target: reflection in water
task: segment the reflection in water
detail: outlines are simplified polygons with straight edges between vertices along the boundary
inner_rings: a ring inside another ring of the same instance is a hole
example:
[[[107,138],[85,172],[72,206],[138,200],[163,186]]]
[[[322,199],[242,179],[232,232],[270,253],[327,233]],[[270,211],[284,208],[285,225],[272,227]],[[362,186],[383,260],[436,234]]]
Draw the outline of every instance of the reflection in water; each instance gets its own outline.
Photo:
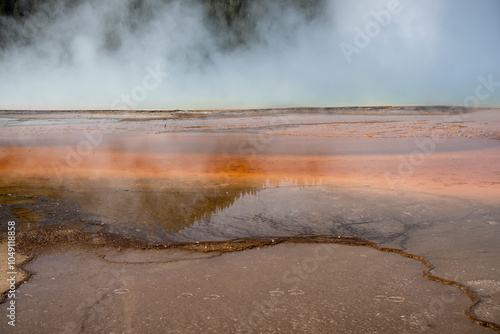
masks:
[[[424,150],[424,160],[413,166],[407,165],[421,142],[409,137],[417,136],[428,144],[434,134],[413,124],[402,124],[397,140],[385,131],[379,139],[359,139],[357,122],[346,123],[346,138],[332,138],[339,134],[337,126],[323,125],[326,137],[317,137],[317,123],[281,127],[282,135],[267,127],[268,120],[258,118],[263,129],[236,133],[162,133],[165,123],[159,122],[160,131],[150,135],[151,123],[141,125],[136,122],[105,136],[102,143],[89,148],[81,145],[92,128],[74,126],[62,129],[52,127],[52,134],[26,134],[34,129],[26,128],[21,136],[12,136],[12,129],[0,129],[0,220],[5,231],[5,221],[17,220],[21,230],[32,228],[34,241],[59,240],[65,228],[34,229],[48,225],[65,225],[81,230],[69,229],[65,240],[77,239],[79,232],[86,244],[92,245],[93,238],[107,240],[103,236],[124,240],[137,239],[152,246],[182,242],[225,241],[233,248],[239,238],[275,240],[285,237],[298,238],[302,235],[317,235],[359,237],[428,257],[445,272],[463,282],[484,277],[499,278],[495,272],[500,252],[498,241],[500,209],[498,202],[498,141],[478,138],[469,140],[469,135],[435,142],[431,154]],[[397,186],[391,189],[385,176],[388,171],[397,177]],[[381,131],[380,124],[367,124],[377,133]],[[219,131],[230,131],[219,128],[219,120],[210,120]],[[447,138],[447,129],[437,137]],[[37,238],[45,232],[49,238]],[[79,148],[82,154],[74,155]]]
[[[498,216],[500,208],[457,199],[404,192],[389,193],[369,188],[346,188],[322,183],[320,178],[250,178],[239,175],[220,174],[211,176],[203,175],[173,179],[163,178],[80,178],[66,179],[57,185],[49,179],[29,180],[10,178],[11,185],[0,187],[0,193],[23,195],[19,197],[9,197],[9,204],[3,204],[0,208],[1,219],[21,219],[23,227],[30,227],[59,224],[80,228],[92,232],[109,232],[150,242],[161,243],[218,240],[260,236],[286,236],[306,234],[325,234],[361,237],[378,242],[399,246],[405,243],[409,234],[436,224],[446,224],[451,221],[461,222],[460,228],[469,229],[469,221],[492,228],[496,226],[488,223]],[[31,203],[26,196],[36,196],[37,202]]]
[[[87,182],[82,191],[93,196],[80,195],[78,201],[84,210],[101,216],[116,223],[136,223],[142,225],[159,225],[172,232],[181,230],[185,227],[225,209],[232,205],[237,199],[249,194],[254,194],[265,185],[261,184],[249,184],[245,182],[234,182],[234,180],[200,179],[193,180],[151,179],[119,180],[101,180]]]
[[[402,191],[397,195],[388,189],[386,174],[401,164],[398,154],[414,150],[416,142],[407,138],[383,141],[306,136],[286,136],[269,134],[268,121],[262,118],[260,130],[223,133],[150,132],[151,123],[125,123],[104,136],[91,126],[52,127],[53,131],[34,136],[27,127],[23,136],[14,137],[5,129],[0,148],[0,197],[5,202],[0,208],[0,218],[29,221],[29,225],[64,224],[83,227],[94,232],[105,231],[158,241],[202,240],[261,235],[281,234],[325,233],[362,236],[378,241],[404,240],[405,232],[427,219],[435,221],[439,214],[427,215],[430,200],[420,195],[421,201],[410,200],[405,189],[431,190],[435,193],[481,193],[484,199],[495,193],[495,184],[483,180],[493,180],[492,164],[477,164],[481,159],[470,159],[470,153],[449,154],[457,144],[449,140],[438,148],[447,152],[426,156],[425,163],[418,166],[412,174],[397,179]],[[497,148],[491,148],[492,142],[468,141],[476,146],[487,145],[491,151],[481,153],[490,158]],[[317,125],[314,121],[310,126],[301,123],[301,128],[314,130]],[[31,200],[28,196],[37,196],[34,203],[21,202]],[[439,213],[444,206],[432,204]],[[358,122],[347,122],[355,130]],[[14,201],[7,194],[17,195]],[[381,190],[368,192],[368,188]],[[298,129],[290,125],[287,129]]]
[[[46,224],[68,224],[74,226],[75,216],[88,223],[103,225],[111,232],[156,240],[163,235],[163,239],[172,239],[167,235],[181,231],[188,227],[210,220],[212,216],[222,213],[246,196],[256,196],[259,191],[268,188],[276,188],[284,185],[300,187],[318,183],[318,180],[310,181],[303,179],[250,179],[230,173],[223,175],[171,179],[163,178],[139,178],[135,179],[123,178],[78,178],[66,179],[60,183],[55,183],[48,179],[39,179],[34,182],[10,177],[10,184],[3,184],[0,188],[1,193],[14,195],[0,197],[6,199],[0,210],[0,215],[6,218],[14,216],[22,228],[32,228]],[[76,205],[71,207],[57,203],[53,205],[40,205],[36,198],[46,201],[50,199],[64,199]],[[38,196],[33,199],[25,196]],[[72,215],[73,219],[68,219]]]
[[[17,218],[16,221],[18,223],[17,227],[20,231],[27,230],[38,227],[38,223],[43,219],[42,215],[31,210],[23,207],[13,207],[11,213]]]
[[[0,194],[15,194],[17,200],[0,209],[0,214],[8,218],[14,216],[23,222],[23,227],[34,227],[45,224],[68,224],[67,214],[74,214],[69,224],[89,223],[106,227],[110,232],[149,239],[170,240],[172,234],[194,225],[207,221],[214,215],[227,209],[247,195],[256,195],[261,189],[279,187],[281,183],[301,186],[320,183],[320,177],[314,176],[320,164],[309,162],[305,167],[310,175],[298,175],[290,172],[290,164],[283,164],[272,158],[265,161],[256,157],[234,154],[235,146],[218,137],[205,145],[212,146],[213,154],[181,154],[158,140],[122,141],[109,146],[104,146],[70,169],[68,162],[78,162],[71,150],[65,153],[62,147],[4,147],[0,159],[0,168],[6,176],[0,184]],[[67,199],[76,206],[64,210],[58,205],[41,207],[35,204],[15,207],[28,199],[21,196],[36,196],[46,199]],[[193,151],[191,145],[198,146],[200,136],[189,136],[182,145],[182,150]],[[33,211],[27,226],[19,213],[20,209]],[[273,169],[285,168],[284,172],[272,173]],[[170,140],[175,142],[178,138],[174,135]]]
[[[21,197],[10,195],[0,195],[0,205],[19,204],[34,204],[38,203],[37,199],[35,198],[29,198]]]

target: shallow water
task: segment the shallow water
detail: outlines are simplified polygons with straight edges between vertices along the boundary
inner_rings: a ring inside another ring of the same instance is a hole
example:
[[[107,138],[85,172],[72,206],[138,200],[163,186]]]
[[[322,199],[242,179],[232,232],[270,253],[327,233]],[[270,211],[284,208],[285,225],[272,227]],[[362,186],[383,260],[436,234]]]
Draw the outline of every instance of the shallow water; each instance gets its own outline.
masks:
[[[468,115],[428,115],[424,114],[396,115],[351,115],[323,113],[255,115],[251,113],[239,115],[213,113],[205,117],[159,120],[137,119],[130,121],[102,120],[90,118],[71,123],[65,118],[52,120],[43,114],[16,114],[19,118],[4,118],[0,132],[0,166],[3,176],[0,183],[1,214],[7,219],[19,219],[21,229],[50,224],[64,224],[92,231],[105,231],[141,239],[153,243],[184,241],[222,240],[241,237],[308,234],[333,234],[358,236],[380,242],[401,242],[407,239],[409,231],[440,222],[464,219],[495,222],[498,215],[500,172],[497,168],[500,150],[497,111],[482,111]],[[471,214],[481,211],[482,217]]]
[[[468,283],[487,302],[482,316],[498,323],[500,318],[499,294],[490,283],[500,281],[499,257],[500,215],[500,142],[498,138],[498,111],[482,112],[456,120],[448,115],[331,115],[327,114],[243,115],[239,117],[215,116],[159,120],[64,122],[41,120],[6,120],[0,129],[0,218],[3,228],[8,220],[16,220],[20,231],[52,225],[64,225],[91,233],[110,233],[155,245],[182,242],[218,241],[252,237],[269,237],[323,234],[359,237],[424,256],[437,266],[436,271],[446,278]]]

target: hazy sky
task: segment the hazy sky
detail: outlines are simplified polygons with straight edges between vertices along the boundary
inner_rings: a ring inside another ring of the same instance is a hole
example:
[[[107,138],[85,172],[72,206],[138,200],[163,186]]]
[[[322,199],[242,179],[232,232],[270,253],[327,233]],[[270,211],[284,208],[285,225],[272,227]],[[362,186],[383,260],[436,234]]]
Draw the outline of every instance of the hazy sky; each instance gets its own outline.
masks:
[[[14,43],[0,54],[0,109],[198,109],[303,106],[463,104],[500,107],[500,0],[330,0],[322,17],[310,22],[293,11],[269,4],[257,25],[260,42],[249,47],[226,51],[219,49],[216,39],[204,25],[200,7],[186,5],[187,1],[175,1],[170,4],[152,4],[149,12],[141,16],[131,16],[128,10],[129,0],[89,0],[71,9],[47,9],[22,27],[3,21],[12,29],[23,29],[21,34],[31,38],[31,43]]]

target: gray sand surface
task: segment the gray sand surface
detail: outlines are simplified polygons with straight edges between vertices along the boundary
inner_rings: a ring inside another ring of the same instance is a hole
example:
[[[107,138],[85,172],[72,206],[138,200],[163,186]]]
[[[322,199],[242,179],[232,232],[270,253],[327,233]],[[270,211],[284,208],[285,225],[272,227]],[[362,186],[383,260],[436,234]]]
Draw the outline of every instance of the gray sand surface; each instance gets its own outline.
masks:
[[[17,323],[14,333],[48,333],[231,333],[237,332],[262,333],[488,333],[492,331],[473,325],[462,313],[469,303],[468,297],[456,289],[424,279],[422,275],[423,265],[418,261],[364,247],[318,244],[284,244],[272,247],[227,254],[194,254],[175,250],[149,251],[102,249],[90,253],[77,248],[54,251],[38,258],[28,266],[36,274],[30,282],[19,288]],[[9,329],[4,321],[0,326],[2,333]]]
[[[0,322],[0,332],[17,333],[232,333],[236,332],[287,333],[493,333],[470,322],[463,314],[470,300],[460,291],[422,278],[423,265],[418,261],[364,247],[309,244],[288,244],[236,253],[192,253],[181,250],[163,250],[161,245],[180,242],[227,241],[244,238],[319,235],[357,237],[422,256],[436,267],[432,274],[467,286],[482,300],[473,313],[483,320],[500,323],[500,170],[500,110],[481,110],[469,113],[451,108],[381,108],[292,109],[229,111],[127,112],[0,112],[0,221],[4,240],[6,221],[16,220],[18,251],[36,256],[27,268],[35,274],[18,288],[16,328]],[[112,243],[114,237],[143,242],[156,250],[139,250]],[[1,251],[0,260],[5,262],[7,252]]]

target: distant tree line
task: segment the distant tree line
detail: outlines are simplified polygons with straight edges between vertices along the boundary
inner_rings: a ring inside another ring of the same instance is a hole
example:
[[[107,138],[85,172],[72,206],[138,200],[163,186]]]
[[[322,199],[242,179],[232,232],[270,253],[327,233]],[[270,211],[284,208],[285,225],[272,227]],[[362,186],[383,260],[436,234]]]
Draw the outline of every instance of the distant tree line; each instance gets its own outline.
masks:
[[[37,4],[37,0],[0,0],[0,15],[11,16],[17,18],[25,17],[35,12]]]
[[[308,20],[313,19],[322,13],[322,9],[327,0],[180,0],[185,4],[202,3],[205,9],[203,20],[207,23],[206,27],[212,31],[216,37],[221,48],[230,49],[240,46],[248,46],[259,41],[261,32],[256,30],[257,22],[262,18],[266,17],[276,22],[275,27],[280,25],[280,11],[285,12],[291,10]],[[41,12],[51,4],[61,6],[65,8],[70,8],[89,0],[0,0],[0,16],[12,18],[29,23],[30,16],[34,16],[39,11]],[[129,15],[134,18],[130,20],[131,27],[142,20],[148,20],[150,15],[154,15],[151,11],[151,0],[131,0],[129,4]],[[4,48],[8,41],[23,41],[27,44],[32,36],[24,36],[11,28],[10,20],[0,20],[0,49]],[[156,0],[166,4],[176,0]],[[283,25],[283,29],[290,28]]]
[[[225,21],[225,23],[230,24],[235,20],[243,18],[248,11],[248,8],[251,3],[257,3],[261,0],[197,0],[209,4],[209,12],[213,17]],[[34,13],[37,9],[38,1],[42,4],[51,0],[0,0],[0,15],[17,17],[18,18],[27,16]],[[274,0],[284,6],[298,6],[307,13],[319,7],[317,5],[325,1],[323,0]],[[138,8],[147,3],[147,1],[141,0],[134,0],[131,6]],[[78,2],[78,0],[66,0],[66,2]]]
[[[247,45],[259,39],[258,33],[255,31],[256,23],[260,18],[268,16],[269,12],[266,12],[270,5],[285,9],[293,9],[297,13],[307,19],[312,19],[322,14],[322,9],[327,0],[208,0],[199,0],[209,5],[206,8],[206,19],[214,33],[218,36],[223,46],[231,48],[238,45]],[[255,10],[257,6],[260,10]],[[275,21],[279,21],[278,17]]]

